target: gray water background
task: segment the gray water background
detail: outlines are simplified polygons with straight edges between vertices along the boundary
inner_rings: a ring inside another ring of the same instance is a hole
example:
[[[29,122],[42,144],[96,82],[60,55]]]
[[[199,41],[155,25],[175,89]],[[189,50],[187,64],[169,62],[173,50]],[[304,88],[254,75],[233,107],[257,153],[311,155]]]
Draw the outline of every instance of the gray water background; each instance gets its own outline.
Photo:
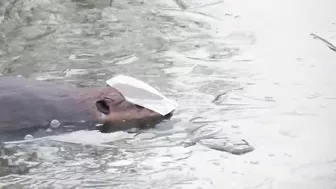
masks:
[[[151,130],[136,135],[122,132],[107,134],[83,131],[29,143],[14,144],[9,147],[14,149],[13,162],[32,165],[30,171],[24,174],[10,174],[0,178],[0,187],[5,188],[204,188],[238,188],[278,188],[295,189],[336,188],[336,152],[332,146],[335,142],[335,103],[336,95],[334,74],[336,53],[329,49],[321,42],[308,35],[313,32],[335,43],[336,22],[334,9],[336,2],[329,0],[281,0],[227,0],[223,2],[190,0],[186,1],[114,1],[110,8],[108,0],[26,0],[1,0],[0,13],[0,67],[2,75],[19,75],[36,79],[70,83],[78,87],[103,85],[106,80],[117,74],[124,74],[138,78],[158,88],[169,97],[177,100],[180,106],[172,119]],[[209,148],[214,145],[221,146],[238,144],[245,140],[256,149],[240,156]],[[211,134],[216,135],[216,139],[206,139],[189,147],[185,145],[194,139]]]

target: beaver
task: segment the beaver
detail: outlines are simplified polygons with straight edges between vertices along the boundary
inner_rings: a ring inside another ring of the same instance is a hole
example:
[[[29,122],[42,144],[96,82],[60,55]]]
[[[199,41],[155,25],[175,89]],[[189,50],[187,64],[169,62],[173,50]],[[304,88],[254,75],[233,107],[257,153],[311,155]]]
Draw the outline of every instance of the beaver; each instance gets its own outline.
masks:
[[[43,81],[21,77],[7,76],[2,76],[0,79],[0,141],[23,140],[26,135],[31,135],[35,138],[38,137],[54,135],[82,130],[97,130],[103,133],[119,131],[124,131],[133,128],[145,129],[153,127],[157,124],[172,117],[173,111],[164,116],[144,107],[128,102],[122,94],[117,89],[110,86],[98,87],[76,87],[66,84],[58,84],[48,81]]]

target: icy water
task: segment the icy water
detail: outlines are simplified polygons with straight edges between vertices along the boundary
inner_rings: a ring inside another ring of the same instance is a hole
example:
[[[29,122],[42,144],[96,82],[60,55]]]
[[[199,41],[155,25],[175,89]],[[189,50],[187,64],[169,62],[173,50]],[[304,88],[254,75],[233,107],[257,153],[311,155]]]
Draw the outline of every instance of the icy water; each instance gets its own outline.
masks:
[[[336,109],[336,79],[334,75],[336,55],[331,46],[309,34],[313,33],[336,45],[336,0],[227,0],[223,2],[198,0],[180,1],[114,1],[109,8],[110,0],[27,0],[1,0],[0,68],[3,75],[19,75],[37,79],[71,83],[79,87],[101,85],[115,74],[124,74],[138,78],[158,88],[166,95],[177,100],[180,106],[170,121],[160,124],[157,128],[132,134],[123,132],[105,134],[84,131],[25,143],[10,144],[0,147],[1,166],[0,188],[164,188],[174,189],[180,188],[281,189],[325,189],[336,188],[336,151],[333,147],[336,135],[335,120],[333,113]]]

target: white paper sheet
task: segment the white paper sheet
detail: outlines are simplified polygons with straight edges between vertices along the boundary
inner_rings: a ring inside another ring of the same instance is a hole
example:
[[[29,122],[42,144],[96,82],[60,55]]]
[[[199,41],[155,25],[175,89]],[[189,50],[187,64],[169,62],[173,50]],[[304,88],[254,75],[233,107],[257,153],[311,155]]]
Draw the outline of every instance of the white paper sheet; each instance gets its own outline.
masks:
[[[171,112],[178,107],[178,102],[168,99],[157,90],[146,83],[137,79],[127,76],[123,75],[119,75],[106,81],[108,85],[115,88],[120,91],[127,101],[132,103],[146,108],[156,112],[164,116]]]

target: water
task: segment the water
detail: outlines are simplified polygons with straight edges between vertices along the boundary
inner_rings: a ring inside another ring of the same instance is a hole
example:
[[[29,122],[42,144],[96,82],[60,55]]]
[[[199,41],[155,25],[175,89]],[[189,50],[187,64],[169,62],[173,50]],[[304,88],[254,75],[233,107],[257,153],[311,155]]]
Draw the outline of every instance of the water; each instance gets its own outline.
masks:
[[[328,48],[325,44],[309,35],[315,33],[335,44],[336,21],[334,15],[335,2],[331,0],[291,1],[287,0],[228,0],[223,2],[209,1],[163,1],[114,1],[111,8],[108,1],[33,0],[27,1],[2,1],[1,12],[0,60],[2,75],[16,75],[57,82],[66,82],[78,86],[102,86],[106,80],[117,74],[126,74],[140,79],[158,88],[169,97],[177,100],[180,106],[173,118],[154,129],[133,134],[120,132],[108,134],[83,131],[36,141],[9,145],[2,154],[12,155],[12,164],[23,164],[15,167],[16,174],[0,177],[0,187],[7,188],[227,188],[235,189],[248,188],[335,188],[336,153],[332,147],[335,137],[334,116],[336,92],[333,86],[335,79],[333,72],[336,53]],[[223,151],[250,149],[247,153],[236,155]],[[30,167],[29,173],[24,171]]]

